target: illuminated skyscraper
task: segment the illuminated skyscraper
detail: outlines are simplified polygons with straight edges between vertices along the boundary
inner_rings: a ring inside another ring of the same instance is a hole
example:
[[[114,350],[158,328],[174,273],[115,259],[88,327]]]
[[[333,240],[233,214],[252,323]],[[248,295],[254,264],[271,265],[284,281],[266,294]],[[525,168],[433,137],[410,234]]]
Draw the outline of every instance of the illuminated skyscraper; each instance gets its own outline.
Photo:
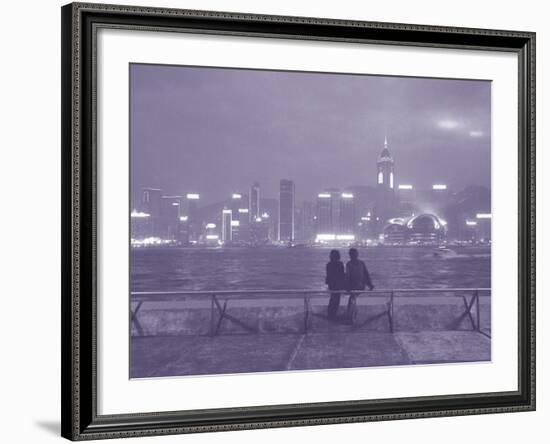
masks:
[[[150,228],[152,236],[160,236],[161,224],[161,198],[162,192],[160,189],[148,188],[144,188],[142,192],[141,201],[141,211],[145,213],[150,215]]]
[[[284,242],[290,242],[294,240],[294,224],[295,190],[295,186],[293,181],[283,179],[280,181],[279,204],[279,221],[278,240]]]
[[[143,239],[151,236],[151,218],[149,214],[144,212],[139,212],[134,209],[131,213],[131,239]]]
[[[177,242],[178,241],[183,245],[187,245],[189,242],[189,224],[188,217],[186,216],[180,216],[176,238]]]
[[[250,223],[249,216],[249,209],[247,205],[247,201],[246,196],[238,192],[234,192],[231,196],[230,207],[232,214],[231,225],[232,223],[232,233],[231,237],[233,242],[247,242],[249,237],[249,227]]]
[[[232,212],[232,217],[234,220],[238,219],[238,211],[240,207],[241,209],[243,202],[243,195],[240,193],[235,192],[231,194],[230,208]]]
[[[417,211],[417,191],[412,184],[399,184],[397,187],[396,192],[399,210],[396,216],[401,217],[411,217]]]
[[[354,195],[349,192],[343,192],[340,196],[339,201],[340,205],[339,218],[339,233],[346,234],[353,234],[356,230],[356,221],[355,202]]]
[[[381,231],[384,226],[390,218],[396,216],[398,211],[395,193],[394,194],[395,178],[394,160],[389,151],[387,139],[385,136],[384,147],[378,158],[377,165],[377,196],[374,216],[378,226],[376,230]]]
[[[378,158],[377,165],[377,173],[378,171],[377,180],[378,188],[386,190],[393,192],[394,188],[394,162],[393,158],[390,153],[388,147],[387,137],[385,137],[384,143],[384,147]]]
[[[160,237],[163,239],[172,240],[176,240],[179,230],[180,214],[183,198],[180,196],[163,196],[161,199],[161,225]]]
[[[249,198],[249,221],[254,221],[260,217],[260,185],[256,182],[250,187]]]
[[[316,224],[316,228],[317,234],[324,233],[333,233],[333,201],[332,194],[328,192],[323,192],[318,194],[317,199]]]
[[[397,188],[397,190],[398,198],[400,203],[414,203],[416,199],[416,191],[413,186],[414,185],[406,184],[399,184]]]
[[[312,202],[306,201],[300,206],[296,206],[295,211],[295,239],[300,242],[311,242],[315,237],[315,206]]]
[[[229,209],[222,209],[222,240],[224,243],[228,243],[232,241],[232,211]]]
[[[187,193],[185,201],[185,209],[180,212],[180,216],[187,216],[188,220],[187,219],[188,227],[189,237],[191,241],[197,241],[200,235],[201,228],[200,225],[200,221],[198,217],[198,204],[200,200],[200,195],[197,193]]]
[[[436,210],[440,211],[449,203],[449,199],[450,193],[446,184],[439,183],[432,185],[431,196],[431,201],[434,206]]]

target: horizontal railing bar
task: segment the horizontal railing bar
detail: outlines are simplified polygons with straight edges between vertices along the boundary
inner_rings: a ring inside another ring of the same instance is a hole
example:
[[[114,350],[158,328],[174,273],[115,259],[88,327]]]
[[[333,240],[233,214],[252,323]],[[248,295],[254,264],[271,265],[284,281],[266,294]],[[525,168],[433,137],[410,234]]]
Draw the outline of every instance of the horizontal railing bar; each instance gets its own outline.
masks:
[[[252,290],[218,290],[196,291],[143,291],[131,292],[131,296],[139,298],[143,296],[202,296],[206,295],[227,296],[241,296],[252,295],[256,297],[260,296],[281,295],[301,297],[305,295],[328,295],[335,292],[358,295],[365,294],[373,295],[390,294],[392,291],[396,297],[401,293],[424,293],[420,296],[424,296],[435,293],[480,292],[491,292],[491,288],[428,288],[412,289],[385,289],[363,290],[355,290],[351,291],[345,290],[331,290],[291,289],[269,290],[262,289]]]
[[[150,294],[214,294],[218,295],[227,294],[237,294],[268,293],[272,294],[295,293],[308,294],[342,292],[350,292],[349,290],[305,289],[250,289],[248,290],[211,290],[189,291],[143,291],[131,292],[135,295]],[[491,288],[422,288],[416,289],[412,288],[400,289],[393,289],[389,289],[359,290],[352,290],[353,293],[371,293],[408,292],[430,292],[485,291],[491,291]]]

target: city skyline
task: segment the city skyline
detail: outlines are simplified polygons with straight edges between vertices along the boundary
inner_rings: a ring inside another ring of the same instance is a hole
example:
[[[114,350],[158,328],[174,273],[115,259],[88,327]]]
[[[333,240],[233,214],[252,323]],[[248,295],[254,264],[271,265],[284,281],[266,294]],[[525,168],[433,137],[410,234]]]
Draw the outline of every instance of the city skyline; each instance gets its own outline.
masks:
[[[143,188],[139,210],[132,210],[132,243],[137,246],[152,242],[166,242],[181,245],[200,245],[212,246],[293,244],[300,241],[304,245],[335,243],[370,243],[378,241],[387,245],[438,244],[447,240],[485,243],[490,241],[490,191],[482,187],[468,187],[461,191],[451,190],[443,183],[434,184],[428,189],[417,189],[412,184],[398,185],[395,181],[396,162],[386,140],[376,162],[377,186],[345,189],[325,188],[317,193],[315,202],[305,201],[297,205],[295,201],[296,188],[293,180],[280,179],[278,199],[262,198],[261,185],[256,182],[250,185],[249,193],[233,192],[216,205],[201,205],[201,193],[190,193],[180,196],[164,195],[161,189]]]
[[[296,201],[312,200],[318,191],[333,187],[344,189],[350,186],[376,186],[375,166],[386,136],[392,153],[405,168],[397,167],[395,185],[412,184],[417,188],[427,188],[434,183],[445,183],[458,190],[474,184],[490,188],[490,81],[477,81],[432,79],[201,68],[133,64],[131,68],[132,154],[131,178],[134,203],[139,201],[140,190],[149,186],[162,189],[167,194],[182,194],[200,191],[202,204],[212,204],[223,200],[228,193],[248,191],[252,183],[260,182],[263,197],[278,198],[280,178],[287,178],[296,183]]]

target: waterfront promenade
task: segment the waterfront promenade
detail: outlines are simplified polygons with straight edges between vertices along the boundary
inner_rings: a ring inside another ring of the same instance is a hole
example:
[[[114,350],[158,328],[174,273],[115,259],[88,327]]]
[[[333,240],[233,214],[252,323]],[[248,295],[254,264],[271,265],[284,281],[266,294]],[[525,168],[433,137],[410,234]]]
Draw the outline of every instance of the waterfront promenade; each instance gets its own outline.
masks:
[[[211,374],[225,374],[251,372],[364,367],[481,361],[490,361],[490,339],[476,332],[460,331],[442,332],[398,333],[360,332],[335,334],[331,332],[302,334],[230,335],[213,337],[203,336],[169,336],[132,338],[132,374],[133,378]]]
[[[296,297],[241,295],[231,299],[231,294],[203,297],[180,294],[135,294],[132,298],[131,374],[133,378],[298,370],[487,361],[491,360],[490,300],[486,291],[457,289],[459,291],[439,290],[429,294],[411,293],[405,295],[384,290],[357,298],[357,317],[351,326],[344,315],[348,296],[343,296],[338,323],[325,318],[327,297],[303,294]]]

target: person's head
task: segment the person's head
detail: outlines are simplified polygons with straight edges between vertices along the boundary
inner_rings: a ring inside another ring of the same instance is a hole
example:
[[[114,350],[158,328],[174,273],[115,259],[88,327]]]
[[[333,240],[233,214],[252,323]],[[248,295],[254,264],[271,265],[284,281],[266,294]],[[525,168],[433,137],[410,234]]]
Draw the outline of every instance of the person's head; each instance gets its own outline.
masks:
[[[351,260],[355,260],[357,259],[359,255],[358,250],[354,248],[350,248],[349,252],[349,256]]]
[[[330,255],[330,261],[335,262],[340,260],[340,254],[338,250],[331,250]]]

